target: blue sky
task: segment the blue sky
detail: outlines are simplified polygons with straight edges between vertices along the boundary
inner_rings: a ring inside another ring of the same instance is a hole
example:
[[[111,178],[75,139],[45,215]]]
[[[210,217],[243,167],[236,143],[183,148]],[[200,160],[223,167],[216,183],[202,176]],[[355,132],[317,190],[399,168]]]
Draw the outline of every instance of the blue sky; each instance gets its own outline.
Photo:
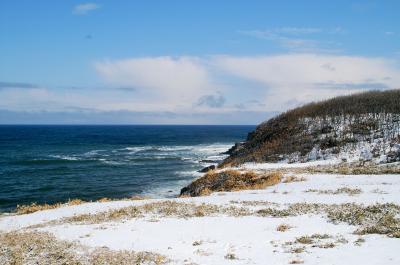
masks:
[[[223,124],[255,124],[281,111],[315,100],[371,89],[400,88],[400,36],[399,1],[144,1],[10,1],[0,1],[0,123],[80,123]]]

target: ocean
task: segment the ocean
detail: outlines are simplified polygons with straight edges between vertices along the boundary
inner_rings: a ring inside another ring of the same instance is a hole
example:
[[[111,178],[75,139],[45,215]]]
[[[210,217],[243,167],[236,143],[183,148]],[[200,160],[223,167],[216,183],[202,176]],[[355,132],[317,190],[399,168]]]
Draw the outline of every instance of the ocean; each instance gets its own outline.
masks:
[[[236,142],[244,140],[249,132],[255,129],[255,126],[144,126],[112,126],[36,125],[0,125],[0,212],[13,211],[18,204],[66,202],[70,199],[77,198],[85,200],[94,200],[105,197],[112,198],[121,198],[133,196],[170,197],[178,195],[181,188],[188,184],[195,178],[200,175],[197,171],[225,157],[222,153],[226,151]]]

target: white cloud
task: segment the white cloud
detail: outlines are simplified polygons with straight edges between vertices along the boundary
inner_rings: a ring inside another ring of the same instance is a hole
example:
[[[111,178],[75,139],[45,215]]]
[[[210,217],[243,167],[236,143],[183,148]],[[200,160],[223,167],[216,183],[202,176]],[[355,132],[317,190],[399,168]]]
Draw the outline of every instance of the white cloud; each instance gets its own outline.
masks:
[[[167,57],[153,57],[137,58],[122,60],[97,62],[94,67],[101,77],[114,86],[126,86],[133,87],[138,94],[150,101],[168,103],[177,106],[190,106],[196,100],[203,95],[209,94],[216,90],[210,80],[209,73],[204,60],[197,57],[179,57],[175,58],[166,56]]]
[[[342,94],[364,90],[382,88],[400,88],[400,69],[393,61],[382,58],[374,58],[350,56],[322,55],[310,54],[286,54],[288,55],[243,57],[227,56],[222,56],[216,57],[215,62],[218,68],[224,69],[229,74],[259,83],[265,90],[265,97],[264,101],[267,105],[269,110],[284,110],[286,106],[285,102],[307,102]]]
[[[231,56],[227,55],[200,57],[150,57],[96,62],[94,66],[98,74],[104,81],[103,87],[66,89],[37,87],[23,83],[0,82],[0,109],[14,111],[27,111],[70,112],[85,109],[101,112],[120,111],[155,113],[173,113],[167,121],[175,119],[178,124],[183,119],[189,123],[191,115],[198,117],[202,115],[208,119],[213,115],[217,117],[241,117],[239,122],[243,121],[245,115],[253,115],[249,119],[263,116],[254,113],[267,113],[279,111],[312,101],[364,90],[377,89],[400,88],[400,69],[398,62],[385,58],[312,54],[286,54],[280,55],[245,56]],[[208,122],[201,119],[204,124]]]
[[[73,10],[73,13],[79,15],[85,15],[92,11],[100,8],[100,5],[99,5],[95,3],[84,3],[82,4],[76,5]]]
[[[271,31],[274,31],[272,32],[291,34],[297,35],[304,34],[308,34],[319,33],[323,31],[321,28],[303,27],[280,27],[282,28],[277,28]]]
[[[382,58],[312,54],[301,54],[271,55],[269,56],[251,56],[247,57],[229,56],[189,57],[152,57],[100,62],[96,63],[95,67],[98,73],[113,86],[123,86],[134,87],[138,97],[148,103],[147,107],[154,110],[163,106],[162,110],[179,111],[216,111],[225,112],[242,106],[255,111],[282,111],[293,105],[347,93],[373,89],[383,89],[400,87],[400,70],[393,60]],[[262,104],[246,104],[252,100],[259,100]],[[241,82],[226,82],[232,78]]]

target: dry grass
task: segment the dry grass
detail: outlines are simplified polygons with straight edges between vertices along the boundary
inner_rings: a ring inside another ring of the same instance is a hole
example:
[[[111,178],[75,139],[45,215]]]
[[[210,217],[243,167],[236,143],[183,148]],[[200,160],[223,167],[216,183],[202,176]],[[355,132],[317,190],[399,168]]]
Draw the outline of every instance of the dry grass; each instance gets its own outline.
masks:
[[[308,236],[303,236],[296,238],[295,242],[297,243],[304,244],[310,244],[314,243],[314,241],[312,237]]]
[[[302,264],[305,262],[301,260],[292,260],[288,263],[291,264]]]
[[[316,233],[318,234],[306,235],[298,237],[293,241],[288,241],[281,245],[287,253],[299,254],[304,252],[308,249],[316,248],[327,249],[333,248],[340,244],[345,244],[349,242],[341,236],[333,236],[326,234],[320,234]]]
[[[364,242],[365,244],[365,239],[360,237],[359,239],[358,237],[358,239],[354,241],[354,245],[359,246],[361,246]]]
[[[291,253],[296,253],[297,254],[301,253],[305,251],[305,247],[298,247],[291,249]]]
[[[390,174],[400,174],[400,164],[371,164],[373,163],[361,165],[358,163],[341,163],[336,165],[324,165],[312,167],[279,168],[279,171],[284,174],[317,174],[322,173],[327,174],[350,175],[367,175]],[[276,169],[269,169],[264,171],[267,173],[271,173],[276,171]]]
[[[361,165],[356,163],[345,163],[341,164],[329,166],[309,167],[308,168],[298,169],[299,172],[316,173],[327,173],[331,174],[350,175],[355,175],[368,174],[372,175],[381,174],[400,174],[400,166],[397,164],[390,164],[377,165],[372,163],[368,164]]]
[[[62,207],[69,206],[79,205],[83,203],[91,202],[93,201],[86,201],[79,199],[71,199],[66,202],[67,203],[42,204],[38,204],[34,202],[28,205],[17,205],[15,213],[19,215],[33,213],[38,211],[54,209]],[[142,200],[149,199],[149,197],[141,196],[131,196],[133,197],[123,198],[117,198],[113,199],[105,197],[102,198],[95,201],[95,202],[99,202],[101,203],[106,202],[117,201],[121,201]]]
[[[304,192],[309,192],[321,194],[331,194],[335,195],[340,194],[346,194],[350,196],[352,196],[357,195],[362,193],[362,190],[357,188],[354,189],[346,187],[342,187],[344,188],[339,188],[335,190],[327,190],[309,189]]]
[[[229,207],[202,203],[202,204],[187,203],[171,201],[164,201],[160,202],[153,202],[138,206],[130,206],[92,214],[83,214],[61,219],[60,223],[98,223],[131,219],[146,217],[161,218],[165,217],[186,218],[200,217],[217,215],[218,214],[223,214],[236,217],[239,216],[247,216],[252,214],[249,210],[243,207],[227,206]]]
[[[262,200],[256,201],[233,201],[233,200],[229,202],[232,204],[239,204],[245,206],[249,206],[253,207],[260,206],[273,206],[278,207],[279,205],[278,203],[266,201],[260,201]]]
[[[329,209],[327,216],[333,223],[345,222],[351,225],[356,225],[361,226],[354,232],[361,235],[368,234],[384,234],[390,237],[395,237],[400,238],[400,218],[396,217],[400,214],[400,206],[390,203],[385,204],[378,204],[367,206],[362,206],[354,204],[344,204],[342,207]]]
[[[201,240],[197,240],[199,241],[194,241],[192,244],[192,246],[198,246],[202,244],[204,242]]]
[[[289,226],[291,225],[285,224],[281,224],[275,229],[280,232],[285,232],[293,227]]]
[[[166,257],[161,255],[150,252],[136,252],[123,250],[121,251],[112,251],[107,248],[99,248],[95,250],[97,251],[92,252],[90,256],[90,264],[103,265],[109,265],[113,264],[117,265],[128,264],[151,264],[157,265],[166,264],[167,260]]]
[[[237,170],[225,170],[220,172],[212,171],[208,172],[202,177],[196,180],[186,187],[181,190],[181,196],[201,196],[208,195],[213,192],[235,191],[261,189],[274,185],[280,182],[283,174],[279,172],[273,172],[266,174],[258,174],[252,171],[248,171],[243,173]]]
[[[355,233],[360,235],[367,234],[382,234],[392,237],[400,238],[400,206],[392,203],[380,204],[365,206],[353,203],[337,204],[297,203],[290,204],[286,207],[281,207],[274,204],[263,201],[253,203],[239,202],[244,206],[238,207],[233,205],[227,206],[208,204],[204,203],[200,204],[179,202],[167,200],[155,202],[134,206],[130,206],[92,214],[82,214],[32,226],[31,228],[42,227],[52,224],[75,223],[99,223],[126,220],[145,217],[149,220],[158,220],[165,217],[180,218],[195,218],[207,216],[217,216],[222,215],[234,217],[248,216],[253,215],[263,217],[271,217],[282,218],[290,216],[295,216],[307,214],[315,214],[326,215],[329,221],[335,223],[344,222],[349,224],[358,226]],[[282,225],[277,230],[287,231],[286,227]],[[253,206],[268,206],[261,209],[254,209]],[[318,237],[313,236],[314,239]]]
[[[281,218],[290,216],[294,216],[306,214],[326,214],[328,220],[334,223],[344,222],[353,225],[360,226],[354,233],[362,235],[365,234],[384,234],[390,237],[400,238],[400,218],[398,218],[400,211],[400,206],[392,203],[380,204],[379,203],[367,206],[359,205],[354,203],[336,204],[320,204],[296,203],[295,204],[291,204],[286,208],[274,208],[270,207],[262,209],[256,211],[255,214],[264,217],[276,217]]]
[[[224,258],[230,260],[234,260],[238,259],[234,253],[229,253],[227,254],[226,254]]]
[[[325,243],[316,245],[315,247],[327,249],[329,248],[333,248],[337,246],[333,243],[331,242],[329,243]]]
[[[307,178],[303,177],[298,177],[291,175],[289,176],[287,176],[282,182],[284,183],[299,182],[307,181]]]
[[[33,213],[39,211],[53,209],[59,208],[65,206],[69,206],[78,205],[83,203],[85,202],[79,199],[72,199],[65,203],[45,204],[41,204],[33,203],[29,205],[17,205],[16,209],[16,213],[19,215],[24,214],[28,214]]]
[[[262,209],[256,211],[256,214],[263,217],[279,217],[279,218],[291,216],[295,216],[305,214],[320,214],[325,212],[331,205],[312,203],[313,204],[307,203],[293,203],[295,204],[291,204],[286,208],[274,208],[270,207]]]
[[[59,240],[49,233],[39,232],[11,232],[0,234],[0,264],[11,264],[15,265],[32,264],[54,264],[85,265],[94,264],[107,265],[138,264],[158,265],[167,263],[167,259],[161,255],[149,252],[113,251],[106,248],[100,248],[90,249],[76,243]]]

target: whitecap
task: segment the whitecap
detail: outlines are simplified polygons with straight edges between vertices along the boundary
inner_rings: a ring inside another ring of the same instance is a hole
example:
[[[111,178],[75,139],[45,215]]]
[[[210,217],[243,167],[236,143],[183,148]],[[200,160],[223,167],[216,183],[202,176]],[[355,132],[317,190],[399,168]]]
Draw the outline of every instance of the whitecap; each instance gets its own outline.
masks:
[[[68,160],[73,161],[80,160],[78,159],[80,158],[71,156],[63,155],[50,155],[50,157],[63,160]]]
[[[121,149],[118,150],[126,150],[131,151],[132,154],[143,151],[145,151],[153,149],[153,147],[151,146],[138,146],[134,147],[128,147]]]
[[[97,153],[107,151],[105,150],[92,150],[90,151],[89,151],[83,154],[85,156],[93,156],[100,155]]]

